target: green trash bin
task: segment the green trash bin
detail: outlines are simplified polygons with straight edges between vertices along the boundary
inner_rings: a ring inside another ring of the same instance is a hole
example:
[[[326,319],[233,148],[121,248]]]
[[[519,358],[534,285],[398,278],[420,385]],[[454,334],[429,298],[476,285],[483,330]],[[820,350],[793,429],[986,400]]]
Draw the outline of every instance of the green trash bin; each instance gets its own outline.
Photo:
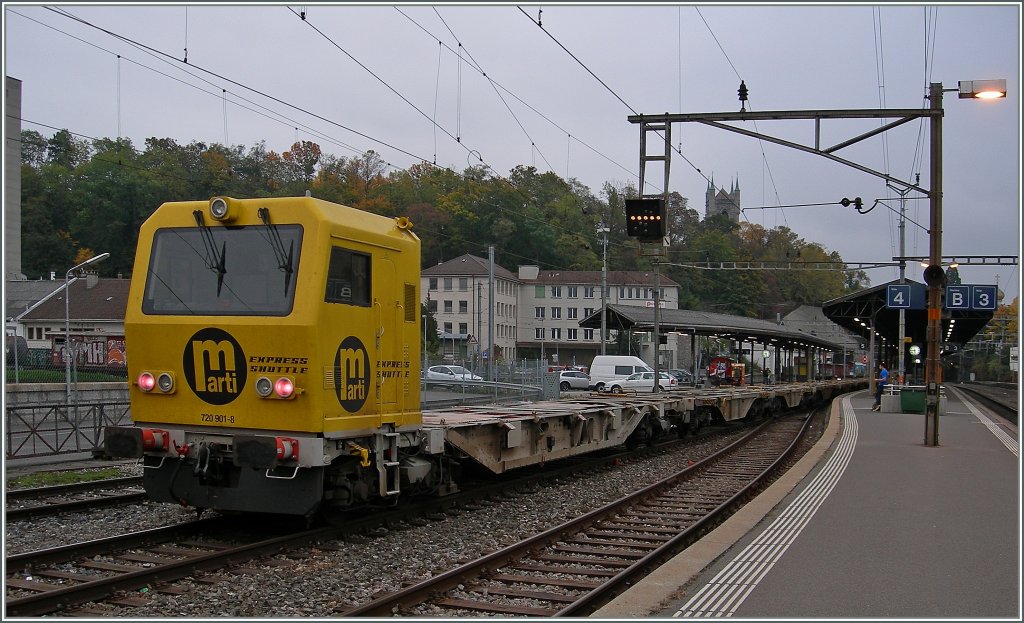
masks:
[[[926,409],[926,392],[924,388],[918,389],[914,389],[903,387],[900,392],[900,404],[902,413],[925,413]]]

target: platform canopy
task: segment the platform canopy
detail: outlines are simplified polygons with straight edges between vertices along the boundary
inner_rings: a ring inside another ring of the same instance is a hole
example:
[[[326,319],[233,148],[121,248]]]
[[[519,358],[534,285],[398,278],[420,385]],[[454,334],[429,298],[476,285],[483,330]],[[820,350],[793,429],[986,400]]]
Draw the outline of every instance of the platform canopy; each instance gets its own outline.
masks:
[[[773,345],[784,348],[801,348],[812,347],[835,351],[850,350],[849,346],[821,338],[808,331],[797,330],[774,322],[739,316],[691,310],[661,309],[658,327],[661,333],[678,332],[691,335],[710,336],[742,342],[753,342]],[[630,330],[643,332],[654,331],[654,307],[627,306],[610,304],[605,307],[607,311],[607,328],[611,330]],[[580,321],[580,327],[600,329],[601,324],[601,311],[599,310]]]
[[[832,321],[868,340],[873,319],[875,330],[890,345],[897,345],[899,337],[899,309],[887,307],[889,285],[900,284],[899,279],[826,302],[822,306],[823,314]],[[944,345],[962,345],[974,337],[992,318],[994,311],[955,310],[944,309],[942,313],[942,335],[940,339]],[[910,343],[925,344],[927,326],[926,285],[906,279],[913,292],[911,303],[916,309],[905,309],[905,335]]]

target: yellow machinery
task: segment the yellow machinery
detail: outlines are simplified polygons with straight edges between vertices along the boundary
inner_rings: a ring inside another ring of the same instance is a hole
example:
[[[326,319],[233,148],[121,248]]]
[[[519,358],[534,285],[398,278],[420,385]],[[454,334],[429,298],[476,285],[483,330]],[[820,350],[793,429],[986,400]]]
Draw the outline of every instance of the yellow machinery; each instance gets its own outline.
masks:
[[[388,218],[309,197],[253,199],[214,198],[210,200],[162,204],[141,228],[125,322],[129,367],[131,414],[136,427],[108,428],[105,447],[112,456],[145,456],[145,485],[152,498],[200,507],[308,514],[322,501],[343,507],[397,494],[403,480],[420,484],[430,469],[413,459],[411,465],[400,454],[420,444],[420,242],[406,218]]]

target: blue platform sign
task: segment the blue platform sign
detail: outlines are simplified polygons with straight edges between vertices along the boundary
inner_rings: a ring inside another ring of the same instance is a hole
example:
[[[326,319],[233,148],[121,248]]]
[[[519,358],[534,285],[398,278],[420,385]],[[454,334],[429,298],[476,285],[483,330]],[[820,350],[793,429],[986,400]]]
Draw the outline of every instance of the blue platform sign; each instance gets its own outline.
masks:
[[[971,309],[979,311],[995,311],[997,304],[997,287],[993,285],[971,285]]]
[[[924,310],[927,306],[927,290],[923,284],[911,283],[905,284],[889,284],[887,288],[886,307],[894,309],[905,309]]]
[[[949,310],[967,310],[971,308],[972,302],[971,291],[973,286],[965,285],[946,286],[945,295],[945,308]]]
[[[886,305],[888,308],[901,309],[909,309],[911,301],[911,291],[910,284],[890,284],[887,288],[887,301]]]

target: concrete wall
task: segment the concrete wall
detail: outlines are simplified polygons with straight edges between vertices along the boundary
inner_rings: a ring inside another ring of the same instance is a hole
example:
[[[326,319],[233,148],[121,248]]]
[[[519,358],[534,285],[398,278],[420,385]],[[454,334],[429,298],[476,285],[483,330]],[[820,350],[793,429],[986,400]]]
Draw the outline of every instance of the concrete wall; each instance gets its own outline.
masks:
[[[67,400],[65,383],[24,383],[20,384],[7,384],[5,388],[5,407],[21,407],[37,405],[43,405],[64,404]],[[77,403],[82,404],[88,404],[122,402],[128,402],[128,386],[126,382],[109,382],[105,383],[78,383],[77,388]],[[75,392],[74,384],[71,392]]]

